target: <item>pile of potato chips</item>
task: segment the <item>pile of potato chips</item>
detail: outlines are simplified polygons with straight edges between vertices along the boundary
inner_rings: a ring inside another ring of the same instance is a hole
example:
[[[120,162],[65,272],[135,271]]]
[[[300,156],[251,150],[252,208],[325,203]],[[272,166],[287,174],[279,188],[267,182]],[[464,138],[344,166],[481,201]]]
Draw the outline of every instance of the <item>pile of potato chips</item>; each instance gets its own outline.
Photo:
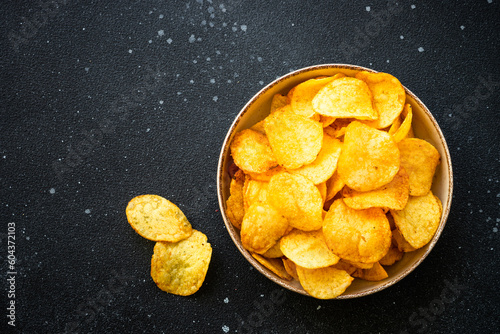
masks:
[[[154,281],[161,290],[174,294],[184,296],[190,295],[198,291],[204,281],[211,258],[212,250],[211,246],[207,241],[207,237],[201,232],[193,229],[186,217],[178,207],[161,196],[153,195],[142,195],[134,198],[129,202],[126,211],[128,222],[137,233],[145,238],[156,242],[151,262],[151,275]]]
[[[406,93],[399,80],[387,73],[373,73],[362,71],[351,77],[340,73],[333,76],[310,79],[297,85],[285,95],[278,94],[273,97],[269,116],[250,128],[236,133],[230,146],[236,172],[231,174],[230,195],[226,203],[226,213],[233,225],[240,230],[241,243],[259,262],[280,277],[289,280],[296,279],[311,296],[322,299],[330,299],[341,295],[355,278],[372,281],[382,280],[388,277],[385,268],[400,260],[404,254],[422,247],[432,239],[440,222],[442,211],[441,201],[430,191],[436,167],[441,162],[437,149],[422,139],[414,138],[412,127],[412,108],[406,101]]]

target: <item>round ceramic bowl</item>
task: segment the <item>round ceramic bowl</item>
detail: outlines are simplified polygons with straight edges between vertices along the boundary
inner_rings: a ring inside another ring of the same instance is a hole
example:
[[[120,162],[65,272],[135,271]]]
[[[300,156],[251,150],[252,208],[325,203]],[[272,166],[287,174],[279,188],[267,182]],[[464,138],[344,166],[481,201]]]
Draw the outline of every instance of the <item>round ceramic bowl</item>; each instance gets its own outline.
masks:
[[[269,279],[287,289],[304,295],[308,295],[297,280],[290,281],[282,279],[260,264],[247,250],[242,247],[239,230],[234,227],[228,218],[226,212],[226,201],[229,196],[229,187],[230,181],[229,168],[232,162],[229,148],[235,134],[240,131],[248,128],[266,117],[269,113],[272,98],[276,93],[286,94],[291,88],[304,81],[320,76],[331,76],[340,72],[352,77],[359,71],[377,72],[373,70],[358,66],[343,64],[323,64],[300,69],[280,77],[266,86],[250,99],[237,115],[226,136],[220,154],[218,166],[217,181],[218,199],[223,219],[230,236],[241,253],[252,266]],[[453,185],[452,165],[449,151],[445,139],[439,126],[429,110],[412,92],[406,88],[406,102],[411,104],[413,112],[413,129],[416,137],[426,140],[436,147],[441,156],[441,162],[437,167],[432,188],[433,193],[440,198],[443,208],[440,224],[432,240],[424,247],[412,252],[406,253],[404,257],[393,265],[386,268],[389,277],[381,281],[373,282],[355,279],[347,290],[336,299],[345,299],[365,296],[382,290],[396,283],[406,276],[420,264],[432,250],[441,234],[445,225],[451,205]]]

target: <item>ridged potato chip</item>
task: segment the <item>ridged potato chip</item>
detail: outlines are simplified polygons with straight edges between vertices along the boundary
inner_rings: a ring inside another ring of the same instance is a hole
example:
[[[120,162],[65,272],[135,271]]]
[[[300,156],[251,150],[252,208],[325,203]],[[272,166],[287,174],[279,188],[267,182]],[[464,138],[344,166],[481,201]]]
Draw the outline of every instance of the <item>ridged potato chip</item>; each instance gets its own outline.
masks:
[[[336,264],[340,259],[339,257],[332,253],[326,244],[321,230],[305,232],[300,230],[294,229],[288,234],[284,236],[280,239],[280,248],[285,256],[301,267],[311,269],[327,267]]]
[[[396,175],[391,182],[377,189],[365,192],[361,192],[345,187],[343,189],[343,198],[346,205],[354,209],[360,210],[372,207],[378,207],[397,210],[402,210],[405,206],[409,197],[409,178],[404,168],[401,167]]]
[[[316,186],[309,180],[301,175],[284,172],[276,175],[272,177],[269,183],[267,194],[267,199],[269,203],[278,209],[281,214],[287,218],[290,225],[295,228],[306,231],[318,230],[322,225],[322,213],[323,201],[320,193]]]
[[[275,158],[267,137],[262,133],[249,129],[240,131],[236,134],[230,146],[231,154],[236,165],[241,169],[246,172],[262,173],[277,165],[278,164]]]
[[[324,133],[322,147],[318,155],[314,161],[297,169],[288,169],[289,173],[303,175],[317,185],[326,181],[332,176],[337,167],[337,163],[341,152],[342,144],[338,139],[333,138]]]
[[[292,280],[293,278],[285,269],[285,268],[281,259],[275,258],[267,258],[261,255],[252,252],[252,256],[260,263],[265,267],[281,278],[284,279],[288,280]]]
[[[323,232],[326,243],[331,251],[341,258],[349,261],[367,263],[373,263],[379,261],[387,252],[391,244],[391,232],[387,218],[382,209],[378,208],[372,208],[364,210],[354,210],[345,205],[343,199],[337,199],[331,206],[323,222]]]
[[[296,266],[297,273],[299,278],[299,281],[306,292],[307,292],[312,296],[319,299],[332,299],[342,294],[350,285],[354,278],[351,277],[346,271],[330,267],[315,269],[309,269]]]
[[[323,140],[323,126],[318,122],[290,112],[277,111],[267,117],[265,123],[265,130],[268,137],[271,148],[279,164],[286,168],[295,169],[314,161],[321,149]]]
[[[189,238],[174,243],[168,242],[157,242],[154,247],[154,253],[151,260],[151,276],[153,280],[161,290],[174,294],[184,296],[190,295],[198,291],[205,279],[211,258],[212,250],[211,246],[207,241],[207,237],[199,231],[194,230]]]
[[[374,120],[378,118],[378,114],[373,107],[372,94],[368,86],[364,81],[351,77],[344,77],[332,81],[320,89],[312,101],[313,107],[317,114],[338,118],[356,118],[362,120]]]
[[[404,238],[410,245],[416,249],[420,248],[427,244],[433,237],[439,225],[442,212],[442,205],[440,200],[430,190],[426,195],[422,196],[410,197],[404,209],[399,211],[395,210],[391,210],[391,212],[398,230],[399,230]]]
[[[312,105],[312,100],[321,88],[322,88],[327,84],[332,81],[345,75],[339,73],[334,76],[330,77],[316,78],[310,79],[301,83],[294,87],[293,91],[291,91],[290,98],[290,103],[292,107],[293,112],[308,118],[314,116],[315,111]]]
[[[421,196],[425,195],[429,192],[432,185],[433,177],[437,166],[440,162],[440,155],[434,146],[424,140],[416,138],[407,138],[399,142],[398,145],[401,157],[401,164],[406,170],[408,172],[410,184],[410,195],[415,196]]]
[[[351,188],[360,191],[367,191],[377,189],[390,182],[394,177],[398,171],[400,166],[400,153],[398,147],[391,136],[386,132],[375,129],[357,121],[354,121],[347,126],[342,151],[339,158],[337,170],[340,178]]]
[[[263,202],[254,202],[245,213],[241,227],[241,242],[244,248],[252,252],[263,254],[273,246],[285,233],[288,227],[288,221],[280,212],[270,205]]]
[[[134,198],[129,202],[126,208],[126,215],[129,223],[138,234],[147,239],[154,241],[166,241],[175,242],[189,237],[192,233],[192,229],[191,225],[181,210],[174,204],[162,197],[157,195],[151,195],[141,195]]]
[[[373,95],[373,102],[374,108],[379,116],[378,119],[365,123],[375,128],[380,129],[385,128],[391,125],[395,119],[399,116],[403,109],[406,98],[406,94],[404,88],[397,78],[387,73],[373,73],[365,71],[361,71],[356,74],[356,78],[363,80],[368,86]]]

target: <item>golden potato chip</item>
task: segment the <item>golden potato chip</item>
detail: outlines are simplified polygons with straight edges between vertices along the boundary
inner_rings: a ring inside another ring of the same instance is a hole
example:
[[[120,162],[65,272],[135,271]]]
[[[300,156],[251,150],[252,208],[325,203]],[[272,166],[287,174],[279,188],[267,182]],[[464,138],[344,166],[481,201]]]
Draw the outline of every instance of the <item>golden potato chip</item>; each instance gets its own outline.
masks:
[[[341,258],[349,261],[367,263],[373,263],[379,261],[387,252],[391,244],[391,232],[387,218],[382,209],[378,208],[372,208],[364,210],[354,210],[345,205],[343,199],[337,199],[331,206],[323,222],[323,232],[326,243],[331,251]]]
[[[337,170],[340,178],[351,188],[360,191],[367,191],[377,189],[390,182],[394,177],[398,171],[400,166],[400,155],[398,147],[390,135],[386,132],[375,129],[357,121],[354,121],[347,126],[342,151],[339,158]]]
[[[402,210],[405,206],[409,197],[409,178],[404,168],[401,167],[396,175],[391,182],[377,189],[365,192],[361,192],[345,187],[343,189],[343,199],[346,205],[354,209],[360,210],[372,207],[378,207],[398,210]]]
[[[309,269],[296,266],[297,273],[299,278],[299,281],[306,292],[312,296],[319,299],[332,299],[342,294],[350,285],[353,279],[346,271],[337,269],[333,267],[329,267],[316,269]]]
[[[379,262],[381,265],[388,266],[392,265],[403,257],[404,253],[403,252],[399,250],[397,246],[392,245],[388,252]]]
[[[290,280],[294,279],[293,278],[285,269],[285,268],[281,259],[277,258],[266,258],[261,255],[255,253],[251,253],[252,255],[258,262],[278,276],[283,279]]]
[[[411,129],[412,121],[412,108],[410,104],[406,104],[403,113],[405,116],[404,120],[401,124],[397,130],[393,135],[394,140],[397,144],[398,143],[402,140],[407,137]]]
[[[317,185],[326,181],[332,176],[337,167],[337,163],[341,152],[342,144],[338,139],[333,138],[324,133],[322,147],[318,155],[314,161],[297,169],[288,169],[289,172],[293,174],[299,174],[307,178]]]
[[[265,130],[268,137],[271,148],[279,164],[290,169],[296,169],[315,160],[321,148],[323,140],[323,130],[322,125],[318,122],[290,112],[285,112],[277,111],[266,118],[265,125]]]
[[[325,202],[335,197],[335,196],[345,185],[344,181],[339,177],[337,171],[335,171],[331,178],[326,181],[327,189],[327,194]]]
[[[332,81],[320,89],[312,101],[313,107],[317,114],[338,118],[355,118],[363,120],[374,120],[378,118],[377,111],[373,109],[372,94],[368,86],[364,81],[351,77],[344,77]]]
[[[349,275],[352,275],[357,269],[356,267],[348,263],[343,260],[341,260],[336,264],[332,266],[332,267],[337,269],[346,271]]]
[[[324,128],[325,133],[329,135],[334,138],[340,138],[344,135],[348,125],[355,119],[349,118],[340,118],[335,120],[332,124]]]
[[[373,267],[374,263],[364,263],[360,262],[350,261],[343,259],[342,261],[345,263],[350,265],[358,269],[369,269]]]
[[[298,265],[304,268],[313,269],[327,267],[335,264],[341,259],[330,251],[326,244],[321,230],[305,232],[300,230],[295,229],[288,234],[280,239],[280,248],[284,255]]]
[[[272,177],[268,187],[267,195],[267,199],[269,203],[278,209],[281,214],[287,218],[290,225],[295,228],[306,231],[318,230],[322,225],[322,211],[323,203],[321,195],[316,186],[309,180],[301,175],[284,172],[276,175]]]
[[[174,294],[184,296],[190,295],[197,292],[203,283],[210,263],[212,251],[211,245],[207,241],[207,237],[199,231],[193,230],[191,236],[186,239],[174,243],[170,242],[157,242],[154,247],[154,253],[151,260],[151,276],[153,280],[161,290]]]
[[[265,135],[265,130],[264,126],[265,120],[262,120],[260,121],[252,126],[252,127],[249,128],[252,130],[258,132]]]
[[[257,201],[264,202],[266,201],[267,195],[268,182],[264,181],[260,181],[249,179],[245,179],[245,183],[243,189],[243,196],[244,210],[247,211],[251,204]]]
[[[417,249],[422,247],[430,241],[434,235],[439,225],[442,212],[442,205],[440,200],[430,190],[426,195],[417,197],[411,196],[403,210],[391,210],[391,212],[398,230],[399,230],[406,241],[413,247]]]
[[[294,279],[299,280],[298,275],[296,270],[296,266],[294,262],[288,259],[284,258],[282,258],[283,264],[285,269],[288,274],[294,278]]]
[[[392,240],[400,252],[411,252],[417,249],[415,248],[408,243],[401,234],[399,230],[396,228],[397,229],[392,230]]]
[[[279,166],[274,167],[263,173],[254,173],[250,172],[246,173],[251,177],[251,179],[259,181],[270,181],[270,180],[272,176],[282,172],[286,170],[283,167],[278,165]]]
[[[371,267],[373,268],[365,269],[358,269],[351,275],[354,277],[369,281],[379,281],[384,279],[388,277],[388,275],[384,268],[377,262]]]
[[[330,82],[344,75],[340,73],[336,75],[331,77],[317,78],[310,79],[301,83],[294,87],[294,88],[289,95],[290,97],[290,103],[292,107],[293,112],[308,118],[312,117],[315,113],[314,109],[312,105],[312,100],[318,92],[323,87]]]
[[[394,135],[397,131],[401,125],[402,123],[401,118],[399,115],[393,122],[390,127],[388,131],[388,133],[394,137]]]
[[[234,138],[232,143],[230,146],[231,154],[236,165],[241,169],[246,172],[262,173],[277,165],[278,164],[273,154],[271,147],[267,138],[264,134],[250,129],[246,129],[237,133]]]
[[[356,74],[356,78],[365,81],[373,95],[373,102],[374,108],[378,114],[378,119],[365,123],[375,128],[381,129],[390,126],[397,117],[399,116],[403,109],[406,98],[406,94],[404,88],[397,78],[387,73],[372,73],[365,71],[361,71]]]
[[[322,182],[324,183],[317,184],[316,186],[320,192],[323,202],[323,204],[326,200],[327,190],[326,182]]]
[[[192,233],[192,229],[191,225],[181,210],[174,204],[162,197],[157,195],[141,195],[132,199],[128,204],[126,208],[126,215],[129,223],[138,234],[147,239],[154,241],[166,241],[175,242],[189,237]]]
[[[238,170],[235,174],[231,180],[230,185],[230,195],[226,202],[226,207],[227,215],[232,224],[239,229],[241,228],[241,223],[243,219],[245,211],[244,208],[244,204],[243,189],[245,181],[245,175],[242,170]]]
[[[322,124],[323,128],[329,127],[332,123],[333,124],[336,119],[336,118],[328,116],[320,115],[319,118],[319,122]]]
[[[278,240],[271,248],[270,248],[264,253],[262,255],[267,258],[280,258],[284,255],[280,248],[280,244]]]
[[[280,214],[275,208],[268,204],[263,202],[254,202],[246,212],[241,225],[241,242],[244,248],[252,252],[263,254],[273,246],[285,233],[288,227],[287,219]]]
[[[430,190],[434,174],[437,166],[440,162],[440,155],[434,146],[424,140],[416,138],[407,138],[399,142],[398,145],[401,156],[401,164],[406,170],[408,172],[410,184],[410,195],[415,196],[421,196],[427,194]]]
[[[273,97],[271,102],[270,113],[274,113],[277,110],[289,104],[291,102],[290,101],[289,97],[281,95],[282,94],[275,94]]]

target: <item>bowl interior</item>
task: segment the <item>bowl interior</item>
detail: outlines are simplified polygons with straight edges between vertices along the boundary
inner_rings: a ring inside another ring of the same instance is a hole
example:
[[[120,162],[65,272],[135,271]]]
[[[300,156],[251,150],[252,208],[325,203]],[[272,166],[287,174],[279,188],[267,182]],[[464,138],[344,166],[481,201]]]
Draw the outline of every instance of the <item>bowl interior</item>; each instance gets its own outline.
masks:
[[[330,76],[340,72],[352,77],[359,71],[365,71],[376,72],[370,69],[358,66],[341,64],[326,64],[309,67],[292,72],[272,82],[255,95],[243,108],[239,113],[230,128],[223,144],[219,159],[217,180],[219,204],[224,222],[229,233],[236,246],[246,259],[262,274],[283,287],[304,295],[308,295],[303,289],[298,281],[288,281],[280,278],[256,261],[247,250],[242,247],[239,232],[229,220],[226,214],[226,201],[229,196],[230,177],[228,171],[232,161],[229,148],[231,141],[236,133],[253,125],[266,117],[269,113],[272,98],[276,93],[286,94],[291,88],[304,81],[319,76]],[[453,182],[451,161],[449,151],[444,137],[436,121],[425,105],[410,91],[406,89],[406,101],[411,104],[413,112],[413,129],[416,137],[423,139],[434,145],[441,155],[441,162],[437,167],[432,188],[433,193],[440,198],[443,205],[443,212],[439,226],[435,235],[427,245],[413,252],[405,253],[404,257],[393,265],[386,268],[389,277],[381,281],[373,282],[355,279],[349,288],[336,299],[343,299],[359,297],[374,293],[394,284],[407,275],[421,263],[435,245],[445,225],[451,205]]]

